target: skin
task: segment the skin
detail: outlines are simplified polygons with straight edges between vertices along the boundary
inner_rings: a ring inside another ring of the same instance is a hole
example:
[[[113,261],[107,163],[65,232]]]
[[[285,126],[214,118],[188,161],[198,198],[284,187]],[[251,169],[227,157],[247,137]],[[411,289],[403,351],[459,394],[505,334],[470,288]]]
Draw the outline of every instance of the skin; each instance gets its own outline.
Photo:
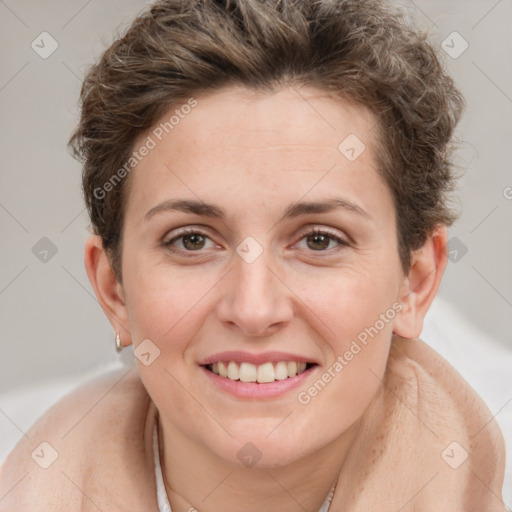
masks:
[[[432,499],[461,500],[466,488],[476,488],[469,469],[453,471],[438,454],[455,438],[469,449],[481,479],[498,495],[503,471],[500,450],[502,439],[492,422],[476,440],[470,437],[491,417],[487,408],[451,367],[419,341],[403,341],[419,337],[425,315],[437,291],[446,263],[446,229],[435,229],[422,248],[413,253],[411,269],[405,275],[398,256],[395,210],[392,196],[377,171],[374,148],[376,119],[368,110],[312,88],[285,88],[270,94],[234,87],[197,97],[198,105],[131,172],[123,233],[122,282],[116,280],[98,236],[88,238],[84,257],[88,275],[101,305],[124,345],[133,344],[135,349],[148,338],[161,353],[148,367],[138,361],[138,375],[129,374],[69,437],[61,452],[68,453],[93,432],[99,432],[108,451],[85,457],[94,464],[94,478],[77,469],[76,477],[86,486],[115,467],[137,479],[140,494],[136,499],[126,477],[111,483],[118,492],[117,500],[154,506],[151,435],[153,422],[159,421],[162,465],[167,493],[174,512],[196,508],[202,512],[246,510],[317,511],[335,480],[339,479],[331,510],[365,510],[384,502],[399,508],[437,474],[415,501],[420,510],[433,504]],[[231,397],[213,387],[197,363],[225,349],[257,353],[274,350],[297,353],[318,364],[305,385],[279,398],[252,400]],[[361,333],[395,305],[401,308],[324,389],[305,404],[297,400],[297,392],[309,389]],[[146,218],[147,213],[162,202],[181,199],[205,201],[225,210],[224,220],[182,211],[164,211]],[[286,208],[300,201],[322,202],[334,196],[356,205],[362,213],[346,208],[282,219]],[[112,417],[112,430],[139,433],[125,450],[108,446],[109,430],[99,424]],[[78,407],[119,379],[119,374],[64,406],[67,426]],[[337,148],[349,134],[355,134],[367,147],[359,157],[350,162]],[[262,247],[262,254],[250,264],[236,253],[237,246],[249,235]],[[183,237],[165,247],[186,226],[205,237],[189,258]],[[262,457],[253,468],[245,467],[236,454],[248,443],[255,445]],[[312,227],[344,239],[320,250],[310,236]],[[126,414],[113,416],[108,403],[127,409]],[[88,494],[102,500],[96,486],[90,485]],[[150,130],[136,141],[136,149],[152,134]]]

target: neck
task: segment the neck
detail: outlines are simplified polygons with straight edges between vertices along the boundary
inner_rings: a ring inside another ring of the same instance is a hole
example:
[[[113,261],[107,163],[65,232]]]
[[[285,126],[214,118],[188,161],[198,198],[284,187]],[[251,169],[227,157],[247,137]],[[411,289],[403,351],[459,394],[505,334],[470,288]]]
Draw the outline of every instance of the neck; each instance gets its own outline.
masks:
[[[220,459],[210,452],[206,451],[165,421],[165,418],[159,418],[160,455],[166,490],[173,512],[237,512],[241,510],[252,512],[264,510],[278,510],[286,512],[318,512],[333,485],[337,480],[351,445],[358,431],[360,422],[355,424],[341,436],[314,453],[284,466],[260,469],[256,467],[250,468],[232,465]]]

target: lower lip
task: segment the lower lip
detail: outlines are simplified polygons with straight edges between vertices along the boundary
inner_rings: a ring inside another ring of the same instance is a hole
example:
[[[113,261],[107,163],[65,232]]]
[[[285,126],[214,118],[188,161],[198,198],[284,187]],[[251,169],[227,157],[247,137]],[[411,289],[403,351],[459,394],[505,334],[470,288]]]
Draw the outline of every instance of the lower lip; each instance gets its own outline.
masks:
[[[280,396],[302,385],[316,367],[316,366],[309,368],[300,374],[283,380],[279,380],[269,383],[256,383],[236,381],[218,375],[201,366],[202,370],[212,383],[221,390],[238,398],[250,398],[257,399],[272,398]]]

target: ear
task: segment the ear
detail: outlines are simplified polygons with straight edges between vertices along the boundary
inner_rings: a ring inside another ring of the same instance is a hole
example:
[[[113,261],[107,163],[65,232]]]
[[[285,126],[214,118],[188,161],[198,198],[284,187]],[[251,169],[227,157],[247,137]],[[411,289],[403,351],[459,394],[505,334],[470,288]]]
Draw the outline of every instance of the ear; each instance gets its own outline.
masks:
[[[406,339],[411,339],[419,337],[422,331],[424,318],[438,290],[447,262],[447,231],[445,226],[438,226],[429,236],[422,247],[412,253],[410,273],[405,277],[400,293],[399,300],[403,307],[395,319],[394,328],[394,333]]]
[[[93,288],[99,303],[114,329],[120,336],[122,345],[129,345],[131,341],[126,304],[125,295],[122,284],[118,282],[112,269],[107,255],[103,247],[101,237],[97,235],[90,235],[86,241],[85,247],[84,260],[85,266],[89,280]]]

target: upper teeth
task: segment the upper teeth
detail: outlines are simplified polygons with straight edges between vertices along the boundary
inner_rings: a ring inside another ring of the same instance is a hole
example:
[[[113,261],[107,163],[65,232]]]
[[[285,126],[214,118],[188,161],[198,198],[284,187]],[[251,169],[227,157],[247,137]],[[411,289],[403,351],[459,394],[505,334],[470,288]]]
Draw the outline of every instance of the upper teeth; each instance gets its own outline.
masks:
[[[286,362],[282,361],[275,363],[269,362],[259,365],[243,362],[239,364],[233,360],[228,362],[222,362],[214,363],[210,366],[212,372],[222,377],[226,377],[232,380],[239,380],[243,382],[248,382],[269,383],[278,380],[283,380],[289,377],[293,377],[303,372],[306,368],[306,363],[302,362]]]

